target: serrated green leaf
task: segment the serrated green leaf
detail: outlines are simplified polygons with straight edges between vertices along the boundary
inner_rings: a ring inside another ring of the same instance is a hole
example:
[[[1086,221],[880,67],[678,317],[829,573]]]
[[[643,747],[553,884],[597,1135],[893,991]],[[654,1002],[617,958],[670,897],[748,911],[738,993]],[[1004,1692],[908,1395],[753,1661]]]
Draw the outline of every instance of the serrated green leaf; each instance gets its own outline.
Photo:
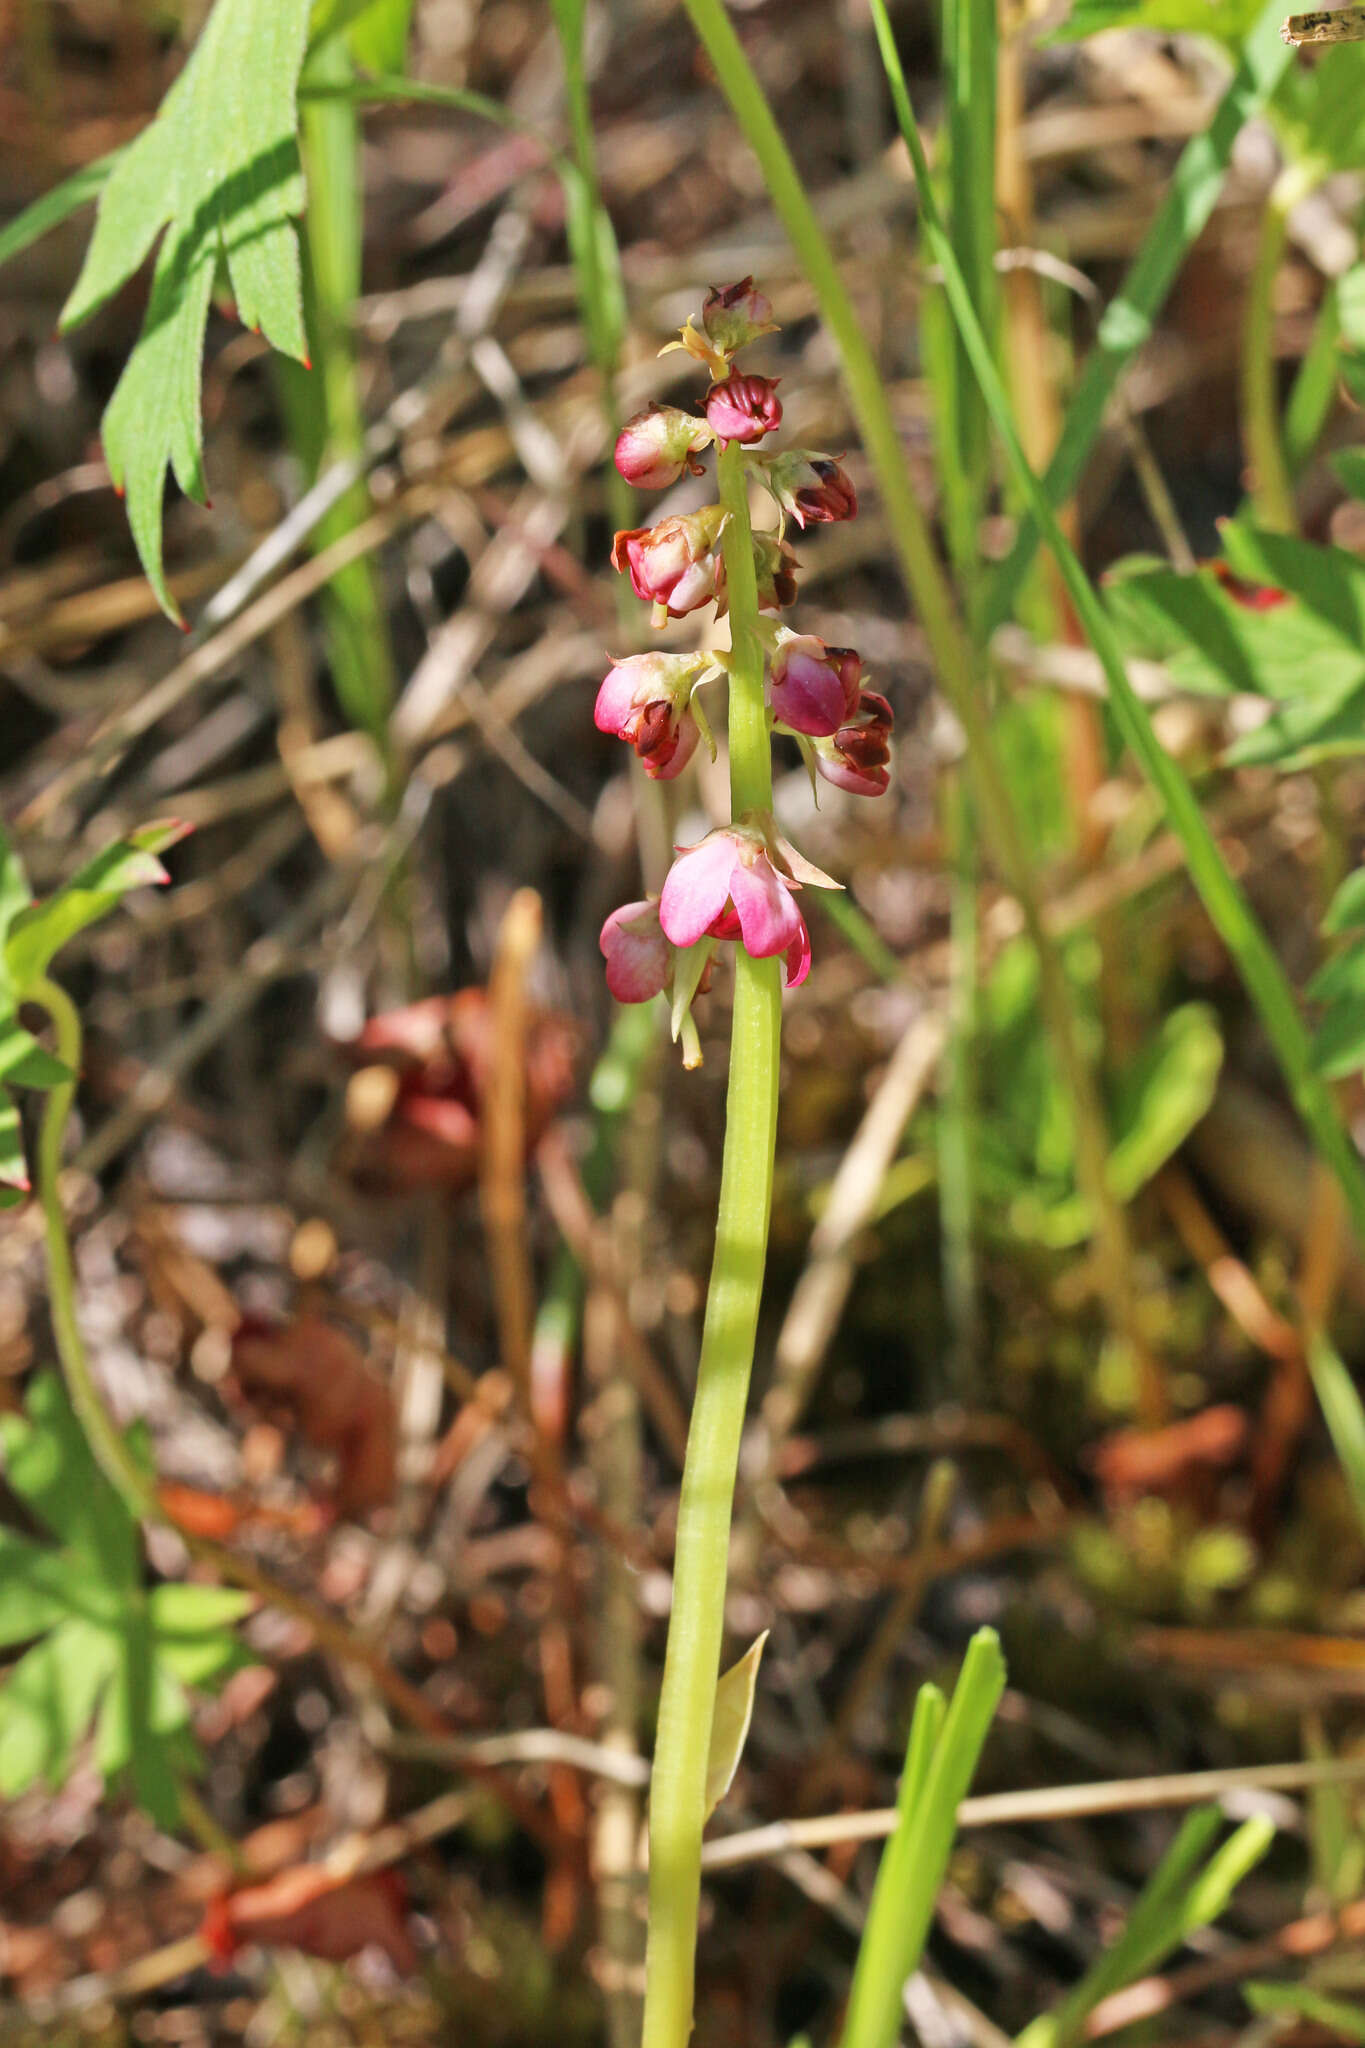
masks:
[[[1287,769],[1304,768],[1329,759],[1347,757],[1365,750],[1365,682],[1336,696],[1298,700],[1278,707],[1263,723],[1225,749],[1221,758],[1229,766],[1277,766]]]
[[[708,1819],[727,1793],[733,1781],[749,1731],[760,1663],[769,1632],[765,1630],[742,1656],[718,1681],[714,1702],[705,1791],[705,1813]]]
[[[70,1069],[44,1048],[32,1034],[14,1020],[0,1022],[0,1082],[40,1089],[49,1089],[73,1078]]]
[[[1236,601],[1208,568],[1190,576],[1140,563],[1107,576],[1104,595],[1128,651],[1164,661],[1178,687],[1194,693],[1216,695],[1231,692],[1285,699],[1302,695],[1307,683],[1317,695],[1339,694],[1365,679],[1365,644],[1302,602],[1291,586],[1284,601],[1258,611]]]
[[[202,500],[201,359],[209,299],[218,258],[224,257],[240,317],[288,355],[306,361],[296,220],[305,198],[297,138],[296,94],[308,23],[308,0],[217,0],[199,42],[152,124],[123,152],[104,184],[91,245],[60,322],[65,329],[86,318],[139,267],[164,229],[145,326],[104,417],[104,446],[116,487],[126,491],[130,524],[145,569],[166,612],[179,619],[162,571],[161,498],[168,465],[187,494]]]
[[[55,1787],[66,1777],[76,1744],[82,1739],[117,1666],[117,1640],[81,1620],[68,1619],[62,1622],[25,1654],[0,1687],[0,1794],[11,1797],[40,1778]]]
[[[70,1616],[70,1608],[66,1596],[66,1580],[59,1557],[50,1549],[31,1542],[10,1530],[0,1530],[0,1646],[8,1647],[42,1634]]]
[[[170,820],[152,823],[105,849],[51,896],[15,915],[2,951],[11,983],[22,992],[44,973],[55,954],[82,930],[106,916],[135,888],[165,883],[170,878],[157,856],[182,838],[190,828]]]
[[[1334,1006],[1327,1010],[1314,1035],[1313,1044],[1315,1067],[1328,1080],[1346,1078],[1365,1065],[1365,1006],[1355,1001]]]
[[[1347,1001],[1365,1004],[1365,944],[1358,943],[1339,952],[1323,964],[1311,978],[1304,991],[1310,1000],[1331,1003]]]
[[[1077,0],[1064,24],[1043,40],[1048,41],[1075,41],[1116,27],[1140,27],[1159,34],[1202,34],[1233,50],[1238,50],[1260,14],[1257,0]]]
[[[11,260],[84,205],[92,202],[97,198],[123,151],[114,151],[77,171],[28,207],[0,232],[0,265]]]
[[[374,75],[402,72],[404,65],[415,0],[369,0],[350,23],[348,35],[352,55],[357,64]]]
[[[37,1375],[29,1386],[25,1415],[0,1416],[0,1440],[8,1483],[54,1535],[98,1566],[97,1577],[130,1587],[138,1580],[137,1530],[124,1504],[96,1464],[56,1375],[49,1372]]]
[[[1365,449],[1354,447],[1336,451],[1329,458],[1329,465],[1347,491],[1358,499],[1365,499]]]
[[[1301,167],[1313,167],[1321,177],[1358,168],[1365,154],[1365,49],[1356,43],[1341,46],[1330,64],[1290,67],[1269,105],[1269,117],[1289,159]]]
[[[5,1089],[0,1086],[0,1208],[15,1206],[28,1194],[31,1185],[22,1139],[22,1125],[18,1107]]]
[[[1365,929],[1365,865],[1352,872],[1337,889],[1323,921],[1322,931],[1333,935],[1356,929]]]

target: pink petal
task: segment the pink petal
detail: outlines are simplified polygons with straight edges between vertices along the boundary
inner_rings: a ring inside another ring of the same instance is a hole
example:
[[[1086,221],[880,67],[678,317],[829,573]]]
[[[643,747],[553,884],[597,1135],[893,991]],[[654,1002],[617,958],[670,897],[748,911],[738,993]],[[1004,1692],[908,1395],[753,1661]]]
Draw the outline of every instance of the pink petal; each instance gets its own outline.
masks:
[[[800,986],[808,976],[811,964],[811,950],[808,930],[798,911],[799,932],[787,951],[785,977],[787,988],[792,989]]]
[[[797,938],[802,922],[801,916],[789,891],[764,856],[750,865],[737,862],[730,880],[730,891],[739,920],[744,949],[756,958],[763,958],[787,951]]]
[[[729,832],[714,832],[676,858],[664,883],[658,908],[663,931],[676,946],[690,946],[703,936],[725,909],[730,896],[732,877],[740,871],[735,840]]]
[[[619,736],[622,726],[632,710],[637,684],[637,674],[630,659],[612,667],[600,686],[594,709],[594,723],[600,731]]]
[[[619,1002],[636,1003],[649,1000],[665,988],[671,972],[671,950],[659,926],[657,905],[646,900],[623,905],[606,918],[598,943],[606,961],[605,977],[610,991]]]

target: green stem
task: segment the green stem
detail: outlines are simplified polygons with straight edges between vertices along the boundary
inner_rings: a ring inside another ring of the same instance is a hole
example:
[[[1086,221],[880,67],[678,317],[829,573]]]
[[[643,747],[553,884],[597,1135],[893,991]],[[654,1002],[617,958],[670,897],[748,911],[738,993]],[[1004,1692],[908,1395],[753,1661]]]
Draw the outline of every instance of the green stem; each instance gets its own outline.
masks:
[[[44,1218],[49,1280],[49,1308],[58,1354],[71,1404],[97,1464],[136,1518],[161,1518],[151,1483],[139,1469],[95,1386],[77,1317],[77,1297],[73,1258],[61,1203],[60,1182],[64,1138],[82,1060],[82,1029],[78,1011],[64,990],[49,978],[39,977],[24,993],[47,1012],[54,1026],[56,1054],[73,1076],[48,1093],[41,1122],[37,1150],[39,1196]]]
[[[304,226],[307,311],[317,366],[310,372],[283,362],[278,371],[292,442],[312,481],[328,462],[362,455],[366,427],[358,388],[351,324],[360,287],[363,220],[358,109],[340,93],[335,98],[301,94],[300,131],[310,196]],[[372,736],[388,762],[390,753],[389,720],[395,689],[393,662],[382,597],[373,563],[367,556],[343,567],[328,584],[324,604],[329,659],[337,697],[350,723]],[[371,509],[368,487],[357,482],[317,525],[311,544],[318,553],[361,523]],[[335,35],[309,53],[308,80],[344,89],[354,78],[345,36]]]
[[[1252,508],[1257,524],[1274,531],[1294,534],[1298,525],[1291,477],[1281,436],[1274,336],[1274,290],[1285,250],[1289,214],[1308,188],[1309,181],[1300,167],[1292,166],[1280,175],[1268,198],[1261,221],[1256,258],[1250,278],[1243,328],[1240,377],[1243,435],[1249,461]]]
[[[657,1728],[650,1806],[649,1915],[643,2048],[685,2048],[691,2031],[707,1763],[722,1640],[731,1511],[765,1266],[776,1131],[781,1012],[780,962],[753,959],[738,946],[726,1124],[715,1247],[678,1515],[671,1616]],[[733,649],[729,706],[732,804],[735,816],[771,805],[771,758],[743,455],[732,443],[719,454],[720,496],[730,516],[723,540]]]
[[[1106,1172],[1108,1139],[1096,1080],[1077,1028],[1071,992],[1059,953],[1044,927],[1040,896],[1010,788],[997,751],[978,661],[963,632],[911,478],[898,431],[876,364],[828,242],[721,0],[685,0],[689,14],[763,174],[768,190],[818,299],[821,311],[840,351],[849,398],[881,491],[884,510],[915,611],[931,650],[938,681],[964,731],[980,825],[1007,884],[1017,901],[1039,961],[1041,1007],[1077,1123],[1078,1180],[1094,1215],[1112,1321],[1136,1345],[1132,1306],[1131,1259],[1124,1211],[1111,1193]]]

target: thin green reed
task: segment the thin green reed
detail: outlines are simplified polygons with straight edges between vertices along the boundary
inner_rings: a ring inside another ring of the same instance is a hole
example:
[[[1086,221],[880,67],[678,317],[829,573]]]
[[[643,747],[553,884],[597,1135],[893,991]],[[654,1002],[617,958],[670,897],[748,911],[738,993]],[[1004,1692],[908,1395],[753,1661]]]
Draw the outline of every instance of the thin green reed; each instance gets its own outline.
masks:
[[[1180,769],[1158,741],[1147,712],[1130,683],[1113,625],[1060,527],[1043,482],[1033,473],[1020,442],[1012,410],[938,210],[928,167],[883,0],[869,0],[898,118],[915,171],[923,231],[935,261],[940,264],[955,318],[1012,471],[1058,567],[1081,624],[1105,672],[1111,709],[1122,735],[1163,801],[1171,827],[1183,845],[1190,874],[1259,1011],[1294,1099],[1318,1149],[1339,1179],[1357,1232],[1365,1236],[1365,1171],[1338,1113],[1331,1091],[1315,1070],[1311,1042],[1292,989],[1245,896],[1228,869],[1193,792]]]

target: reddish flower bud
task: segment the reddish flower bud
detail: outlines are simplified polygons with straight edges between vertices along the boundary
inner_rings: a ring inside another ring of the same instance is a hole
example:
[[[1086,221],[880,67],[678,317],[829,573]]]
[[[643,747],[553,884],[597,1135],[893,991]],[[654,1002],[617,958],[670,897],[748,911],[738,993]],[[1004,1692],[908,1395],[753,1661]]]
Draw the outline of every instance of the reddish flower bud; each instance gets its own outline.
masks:
[[[856,516],[857,500],[853,484],[840,463],[831,458],[800,451],[793,451],[771,459],[766,465],[768,485],[782,506],[803,528],[809,524],[839,521]]]
[[[726,519],[722,508],[715,504],[692,514],[669,517],[650,529],[620,531],[616,535],[611,560],[618,571],[628,571],[636,595],[670,617],[681,617],[713,600],[716,592],[716,563],[711,553]]]
[[[697,656],[651,652],[617,661],[601,684],[593,713],[598,730],[611,733],[631,744],[653,779],[674,779],[690,759],[701,734],[689,707],[692,690],[706,660]]]
[[[814,740],[817,772],[833,783],[853,793],[873,796],[883,794],[889,783],[890,738],[895,717],[886,698],[877,692],[862,690],[856,714],[831,736]]]
[[[759,531],[752,536],[759,609],[767,611],[775,611],[794,603],[798,594],[796,576],[797,558],[790,544],[773,533]],[[716,580],[717,615],[724,617],[729,609],[723,558],[718,558]]]
[[[720,351],[731,354],[763,334],[777,331],[770,303],[754,286],[752,276],[726,287],[712,287],[703,305],[701,322],[707,338]]]
[[[857,712],[860,691],[861,659],[854,650],[828,647],[817,636],[792,634],[781,641],[771,665],[771,704],[777,719],[792,730],[812,736],[831,736]]]
[[[649,1000],[666,988],[672,974],[672,949],[661,928],[658,904],[651,900],[627,903],[609,915],[600,932],[599,945],[606,961],[606,981],[613,996],[622,1003],[637,1003]]]
[[[707,422],[679,408],[656,403],[636,414],[623,428],[616,441],[614,456],[616,468],[629,483],[643,488],[663,489],[678,481],[685,470],[699,476],[703,468],[695,459],[697,452],[711,444],[713,433]]]
[[[723,442],[734,441],[746,444],[756,442],[779,425],[782,417],[782,407],[776,391],[776,381],[757,375],[734,374],[711,388],[706,401],[707,420],[717,439]]]

